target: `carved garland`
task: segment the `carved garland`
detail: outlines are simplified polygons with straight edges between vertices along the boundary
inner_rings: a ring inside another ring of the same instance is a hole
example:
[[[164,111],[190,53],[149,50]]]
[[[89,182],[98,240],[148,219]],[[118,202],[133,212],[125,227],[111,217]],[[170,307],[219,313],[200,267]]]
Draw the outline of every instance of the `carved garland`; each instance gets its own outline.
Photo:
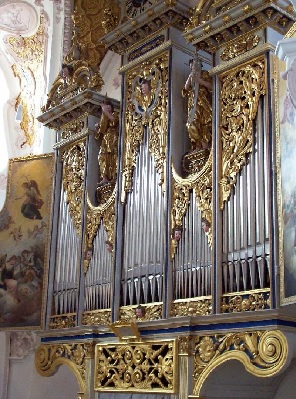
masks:
[[[126,99],[125,139],[122,174],[123,177],[121,201],[125,202],[125,193],[131,190],[132,186],[132,176],[140,146],[143,140],[144,134],[144,126],[149,126],[149,151],[154,157],[156,168],[161,177],[161,184],[165,179],[166,146],[168,125],[167,113],[168,105],[168,90],[167,86],[168,78],[168,54],[165,53],[150,61],[142,64],[135,70],[128,73],[126,79],[127,82]],[[153,76],[150,97],[144,98],[141,101],[135,82],[139,82],[139,78],[145,78],[149,76]],[[143,112],[139,112],[139,106],[143,108]],[[152,105],[149,104],[151,100]]]
[[[76,143],[62,152],[61,157],[63,164],[63,187],[66,194],[66,200],[69,205],[69,211],[72,218],[75,226],[77,230],[78,234],[81,234],[81,221],[82,213],[81,200],[83,197],[84,180],[85,170],[85,152],[86,154],[85,140]]]
[[[193,395],[200,397],[201,387],[209,375],[216,367],[229,360],[238,360],[243,364],[248,372],[260,377],[269,377],[279,372],[287,360],[288,348],[287,342],[285,336],[278,330],[262,332],[262,331],[235,333],[230,333],[225,335],[205,336],[197,338],[195,342],[194,376],[195,384],[193,391]]]
[[[252,144],[253,122],[257,113],[258,105],[260,96],[265,94],[265,64],[263,59],[259,59],[228,72],[221,77],[220,118],[220,123],[222,146],[222,158],[220,186],[220,208],[224,209],[224,202],[229,199],[232,186],[236,183],[237,175],[246,161],[246,157],[252,150]]]

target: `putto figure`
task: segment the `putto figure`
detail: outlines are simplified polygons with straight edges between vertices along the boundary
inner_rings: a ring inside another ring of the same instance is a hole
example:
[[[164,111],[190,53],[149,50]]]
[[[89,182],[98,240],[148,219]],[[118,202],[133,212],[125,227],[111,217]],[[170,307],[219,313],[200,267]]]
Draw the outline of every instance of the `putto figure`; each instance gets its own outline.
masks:
[[[191,151],[197,151],[210,148],[212,133],[212,82],[208,72],[202,69],[202,65],[200,60],[190,59],[189,64],[191,71],[182,90],[182,96],[188,98],[188,116],[186,125],[191,143]]]
[[[110,101],[106,99],[101,105],[102,110],[102,114],[100,122],[97,126],[98,130],[97,129],[96,140],[101,138],[101,142],[100,149],[98,159],[101,181],[100,179],[99,186],[116,180],[117,172],[118,146],[119,124],[119,117],[118,112],[114,111],[114,106]]]

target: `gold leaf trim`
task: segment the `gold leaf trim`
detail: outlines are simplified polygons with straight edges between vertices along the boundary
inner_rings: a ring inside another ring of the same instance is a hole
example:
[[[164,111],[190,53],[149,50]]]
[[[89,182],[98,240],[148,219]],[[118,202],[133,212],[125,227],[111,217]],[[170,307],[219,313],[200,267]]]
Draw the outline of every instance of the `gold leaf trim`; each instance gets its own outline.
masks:
[[[237,175],[246,161],[246,157],[252,150],[252,144],[253,122],[256,116],[260,96],[265,94],[265,63],[264,59],[259,59],[230,71],[221,77],[220,117],[220,126],[222,146],[222,158],[220,186],[220,208],[224,209],[224,204],[230,197],[231,188],[235,185],[236,181]]]
[[[247,371],[258,377],[270,377],[279,372],[286,363],[288,352],[288,346],[286,338],[278,329],[273,331],[261,331],[237,333],[231,333],[223,335],[207,336],[198,337],[195,342],[194,377],[195,382],[193,394],[199,397],[203,384],[213,370],[226,361],[231,360],[237,360],[241,362]]]

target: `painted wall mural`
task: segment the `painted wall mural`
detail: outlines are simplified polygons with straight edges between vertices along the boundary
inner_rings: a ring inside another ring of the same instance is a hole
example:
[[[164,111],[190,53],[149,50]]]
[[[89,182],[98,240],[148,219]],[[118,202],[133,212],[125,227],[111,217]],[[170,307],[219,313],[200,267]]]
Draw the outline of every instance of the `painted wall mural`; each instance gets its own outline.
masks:
[[[42,319],[44,309],[48,266],[48,244],[52,196],[54,160],[53,154],[45,154],[40,156],[33,156],[10,160],[9,166],[7,199],[3,209],[0,214],[0,328],[41,328],[43,323]]]
[[[279,220],[280,230],[280,252],[281,274],[281,303],[296,302],[296,183],[295,179],[296,159],[296,137],[295,133],[296,127],[296,56],[289,59],[289,63],[281,60],[277,60],[277,97],[278,106],[277,133],[278,154],[277,158],[278,162],[278,188],[279,208],[281,212]]]

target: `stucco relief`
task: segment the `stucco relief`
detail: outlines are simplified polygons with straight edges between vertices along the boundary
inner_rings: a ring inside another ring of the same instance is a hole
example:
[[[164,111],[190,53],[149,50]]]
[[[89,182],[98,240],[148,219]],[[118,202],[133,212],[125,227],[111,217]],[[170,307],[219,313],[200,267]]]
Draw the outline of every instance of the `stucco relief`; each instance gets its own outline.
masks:
[[[19,34],[32,34],[37,27],[38,23],[38,16],[36,10],[29,4],[24,2],[16,1],[17,2],[7,3],[3,5],[0,5],[0,29],[10,33]]]

